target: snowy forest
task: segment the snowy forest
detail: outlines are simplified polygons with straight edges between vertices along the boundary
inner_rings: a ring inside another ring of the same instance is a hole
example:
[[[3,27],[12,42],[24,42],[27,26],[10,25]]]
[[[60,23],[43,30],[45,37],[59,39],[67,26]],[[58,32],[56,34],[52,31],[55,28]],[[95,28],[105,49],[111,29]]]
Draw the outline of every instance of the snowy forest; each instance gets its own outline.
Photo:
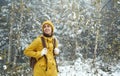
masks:
[[[41,26],[42,22],[46,20],[50,20],[54,23],[55,29],[55,30],[54,34],[59,41],[59,44],[60,54],[57,58],[57,62],[59,71],[59,76],[119,76],[120,74],[120,0],[0,0],[0,76],[32,76],[32,71],[29,65],[29,57],[26,57],[23,53],[24,49],[32,42],[32,40],[42,33]]]

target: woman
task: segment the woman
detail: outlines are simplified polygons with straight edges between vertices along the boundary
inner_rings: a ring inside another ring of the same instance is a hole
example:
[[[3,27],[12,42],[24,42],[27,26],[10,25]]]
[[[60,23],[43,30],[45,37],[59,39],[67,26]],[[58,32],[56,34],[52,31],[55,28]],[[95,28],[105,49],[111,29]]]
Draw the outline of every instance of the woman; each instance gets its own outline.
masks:
[[[57,65],[55,61],[54,56],[59,54],[58,43],[57,39],[56,41],[56,45],[54,46],[56,46],[54,50],[53,48],[54,48],[53,42],[54,38],[53,36],[54,30],[54,26],[52,22],[50,21],[47,21],[43,22],[42,26],[42,30],[43,34],[37,37],[24,51],[24,54],[27,56],[36,58],[37,62],[34,67],[33,71],[33,75],[36,76],[58,76],[58,73],[56,65]],[[43,37],[46,44],[46,48],[43,47],[41,37]]]

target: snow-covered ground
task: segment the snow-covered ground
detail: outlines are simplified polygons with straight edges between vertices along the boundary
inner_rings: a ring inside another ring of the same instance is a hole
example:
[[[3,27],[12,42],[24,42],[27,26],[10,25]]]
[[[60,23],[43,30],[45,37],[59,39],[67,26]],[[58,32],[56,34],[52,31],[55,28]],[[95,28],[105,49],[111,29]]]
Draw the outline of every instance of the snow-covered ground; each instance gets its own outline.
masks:
[[[90,59],[86,60],[83,64],[83,60],[82,62],[80,58],[78,59],[76,61],[75,60],[73,65],[67,65],[59,66],[59,76],[120,76],[120,63],[114,67],[112,66],[110,66],[111,70],[111,72],[106,72],[102,70],[101,70],[99,66],[100,66],[100,63],[96,63],[96,68],[94,67],[95,68],[91,67],[92,65],[91,61],[93,60]]]
[[[108,65],[110,66],[103,64],[102,62],[98,61],[95,63],[95,67],[94,68],[92,61],[94,60],[90,59],[85,59],[87,60],[79,58],[73,61],[67,62],[69,61],[58,61],[60,65],[58,67],[59,71],[59,75],[57,76],[120,76],[120,63],[119,63],[116,65]],[[32,76],[32,72],[29,70],[31,69],[27,70],[26,69],[25,73],[23,69],[23,73],[20,69],[20,73],[19,71],[20,75],[21,73],[22,72],[22,74],[25,74],[20,76]],[[5,69],[8,67],[4,66],[3,65],[4,69]],[[6,74],[6,76],[8,75],[6,73],[3,73],[4,76]],[[106,67],[107,66],[107,69],[102,67]],[[0,76],[2,75],[2,74],[1,72]]]

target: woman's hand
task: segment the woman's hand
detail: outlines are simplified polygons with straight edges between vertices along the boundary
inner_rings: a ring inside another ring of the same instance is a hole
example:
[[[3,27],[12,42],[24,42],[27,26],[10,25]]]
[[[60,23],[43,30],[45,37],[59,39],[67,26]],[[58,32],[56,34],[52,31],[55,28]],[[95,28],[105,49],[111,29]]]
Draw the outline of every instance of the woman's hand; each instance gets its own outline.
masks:
[[[57,48],[54,49],[54,54],[59,54],[60,50]]]
[[[43,48],[41,52],[41,56],[48,54],[47,53],[47,48]]]

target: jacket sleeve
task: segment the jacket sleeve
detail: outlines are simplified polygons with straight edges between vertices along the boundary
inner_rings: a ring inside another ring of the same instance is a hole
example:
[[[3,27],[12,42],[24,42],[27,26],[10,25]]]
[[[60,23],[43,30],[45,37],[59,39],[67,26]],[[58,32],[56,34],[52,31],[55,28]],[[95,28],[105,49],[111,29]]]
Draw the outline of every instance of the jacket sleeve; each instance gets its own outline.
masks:
[[[39,37],[35,39],[34,39],[32,43],[24,50],[24,54],[27,56],[32,57],[38,58],[37,59],[41,57],[41,53],[40,55],[41,51],[40,52],[41,49],[38,50],[38,47],[42,47],[41,43],[42,45],[42,43]]]

